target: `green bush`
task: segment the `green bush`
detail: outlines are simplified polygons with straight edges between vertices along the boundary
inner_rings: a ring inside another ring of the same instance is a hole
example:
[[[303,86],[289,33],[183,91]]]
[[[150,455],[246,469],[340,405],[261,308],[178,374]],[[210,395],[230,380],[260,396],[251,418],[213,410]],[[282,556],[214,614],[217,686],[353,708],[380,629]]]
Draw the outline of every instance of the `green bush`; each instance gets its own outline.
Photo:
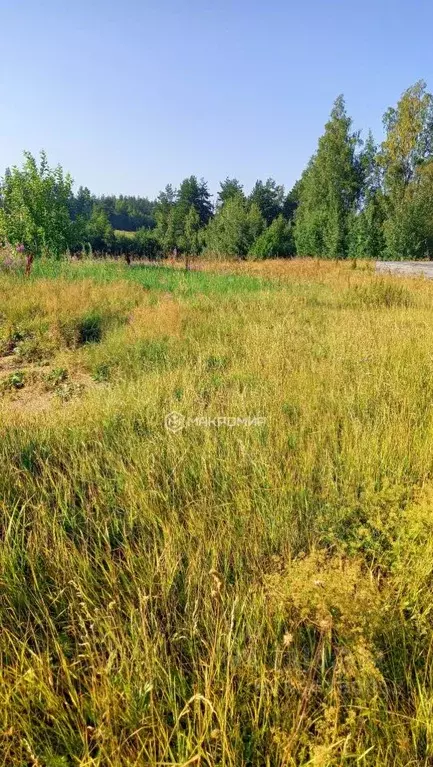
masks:
[[[142,228],[136,232],[132,242],[133,242],[134,252],[138,255],[149,259],[150,260],[154,260],[162,256],[162,248],[155,234],[150,229]]]
[[[259,258],[289,257],[295,255],[295,247],[291,223],[286,221],[281,214],[271,224],[256,240],[250,250],[250,255]]]

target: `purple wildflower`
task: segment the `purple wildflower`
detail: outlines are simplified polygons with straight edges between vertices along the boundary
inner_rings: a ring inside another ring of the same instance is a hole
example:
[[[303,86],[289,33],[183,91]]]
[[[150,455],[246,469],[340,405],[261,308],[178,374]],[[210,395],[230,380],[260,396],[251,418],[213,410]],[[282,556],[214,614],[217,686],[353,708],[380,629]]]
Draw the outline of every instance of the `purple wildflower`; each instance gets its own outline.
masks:
[[[18,244],[16,247],[17,252],[19,253],[23,253],[25,249],[25,248],[24,244]]]

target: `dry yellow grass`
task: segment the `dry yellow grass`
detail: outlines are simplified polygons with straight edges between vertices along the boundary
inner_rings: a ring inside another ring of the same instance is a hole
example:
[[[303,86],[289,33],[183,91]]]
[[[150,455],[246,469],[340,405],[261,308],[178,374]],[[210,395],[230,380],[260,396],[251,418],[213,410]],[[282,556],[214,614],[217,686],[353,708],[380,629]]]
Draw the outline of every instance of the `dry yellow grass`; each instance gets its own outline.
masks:
[[[102,284],[87,275],[82,284],[58,279],[12,285],[19,302],[5,300],[2,339],[19,370],[28,365],[41,377],[4,392],[0,409],[2,472],[0,476],[1,582],[0,764],[96,767],[152,766],[261,767],[362,765],[366,767],[428,766],[433,758],[432,572],[433,384],[433,283],[376,276],[371,271],[313,262],[211,265],[224,274],[160,275],[160,281],[179,280],[145,291],[133,277]],[[164,417],[173,410],[186,418],[263,416],[262,426],[189,425],[174,434],[165,428]],[[16,409],[21,397],[30,397],[45,385],[54,407]],[[239,280],[226,292],[226,271],[239,272]],[[87,375],[88,387],[62,390]],[[244,281],[245,274],[274,280],[259,283]],[[4,295],[14,282],[2,277],[0,288]]]

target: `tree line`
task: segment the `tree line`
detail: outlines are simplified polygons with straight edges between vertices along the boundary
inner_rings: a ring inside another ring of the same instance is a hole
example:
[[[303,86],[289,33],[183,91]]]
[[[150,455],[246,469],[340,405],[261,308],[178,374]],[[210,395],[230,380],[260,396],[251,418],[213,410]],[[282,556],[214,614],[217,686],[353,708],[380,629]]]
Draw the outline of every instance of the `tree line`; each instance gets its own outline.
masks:
[[[58,257],[66,252],[124,254],[128,260],[134,256],[155,258],[175,252],[194,256],[204,252],[215,255],[259,258],[301,256],[318,256],[328,258],[418,259],[433,256],[433,97],[422,80],[404,91],[396,106],[388,109],[383,117],[384,139],[378,146],[370,132],[364,141],[347,113],[343,96],[337,97],[315,152],[302,175],[288,194],[273,178],[256,182],[250,194],[246,194],[238,178],[227,178],[222,182],[214,204],[206,180],[192,176],[183,180],[178,189],[168,184],[155,200],[132,196],[95,196],[84,186],[74,193],[72,179],[60,166],[52,169],[42,151],[38,160],[26,152],[22,167],[7,169],[0,184],[0,241],[23,247],[35,256],[46,254]]]

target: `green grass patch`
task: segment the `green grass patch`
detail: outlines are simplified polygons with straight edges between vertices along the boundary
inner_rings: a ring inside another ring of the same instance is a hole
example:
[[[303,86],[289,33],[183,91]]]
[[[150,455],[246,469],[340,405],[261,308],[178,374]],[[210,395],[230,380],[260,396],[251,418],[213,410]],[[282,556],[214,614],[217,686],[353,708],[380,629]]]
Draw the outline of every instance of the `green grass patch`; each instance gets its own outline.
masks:
[[[121,262],[103,261],[94,261],[73,263],[62,261],[39,261],[35,263],[32,275],[33,280],[41,278],[56,279],[60,277],[67,280],[74,281],[84,279],[91,279],[101,283],[108,283],[120,280],[127,280],[135,283],[150,291],[166,292],[189,297],[195,294],[216,295],[220,296],[254,292],[277,288],[277,283],[273,280],[247,275],[213,274],[208,272],[194,271],[185,271],[160,265],[136,264],[128,267]]]

